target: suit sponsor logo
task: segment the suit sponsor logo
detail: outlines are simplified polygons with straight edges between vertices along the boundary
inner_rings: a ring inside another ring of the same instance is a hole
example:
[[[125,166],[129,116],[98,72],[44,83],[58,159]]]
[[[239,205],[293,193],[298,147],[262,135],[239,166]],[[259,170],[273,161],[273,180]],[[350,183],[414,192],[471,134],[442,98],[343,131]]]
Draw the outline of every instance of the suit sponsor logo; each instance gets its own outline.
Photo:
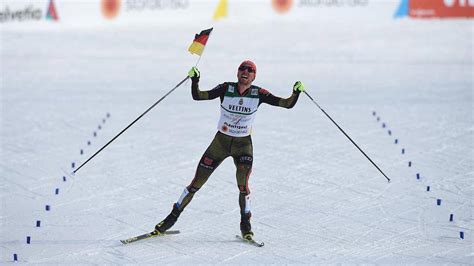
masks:
[[[241,156],[239,159],[240,162],[243,163],[252,163],[253,159],[253,157],[251,156]]]
[[[244,134],[248,134],[249,130],[249,126],[247,125],[239,126],[241,125],[234,125],[226,122],[225,121],[221,127],[221,131],[227,133],[235,134],[236,135]]]
[[[262,88],[261,87],[260,92],[265,95],[271,94],[270,93],[268,90]]]
[[[213,166],[214,160],[206,156],[203,158],[202,159],[199,165],[199,166],[203,168],[213,170],[214,168],[214,164]]]
[[[230,105],[229,103],[228,108],[228,110],[233,111],[239,112],[250,113],[252,111],[250,107],[239,106],[235,105]]]
[[[224,125],[224,126],[228,128],[239,129],[247,129],[247,126],[243,126],[228,124],[230,123],[225,122]]]
[[[205,157],[203,161],[204,163],[204,164],[208,165],[212,165],[213,161],[213,159],[206,157]]]

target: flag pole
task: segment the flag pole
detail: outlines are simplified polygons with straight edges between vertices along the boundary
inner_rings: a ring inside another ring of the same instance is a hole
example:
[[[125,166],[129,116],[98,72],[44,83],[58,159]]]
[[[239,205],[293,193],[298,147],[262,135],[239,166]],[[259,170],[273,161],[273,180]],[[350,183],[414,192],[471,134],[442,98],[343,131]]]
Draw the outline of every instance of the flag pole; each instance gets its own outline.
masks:
[[[199,63],[202,56],[202,53],[198,58],[196,63],[195,66],[196,68]],[[203,51],[204,53],[204,50]]]

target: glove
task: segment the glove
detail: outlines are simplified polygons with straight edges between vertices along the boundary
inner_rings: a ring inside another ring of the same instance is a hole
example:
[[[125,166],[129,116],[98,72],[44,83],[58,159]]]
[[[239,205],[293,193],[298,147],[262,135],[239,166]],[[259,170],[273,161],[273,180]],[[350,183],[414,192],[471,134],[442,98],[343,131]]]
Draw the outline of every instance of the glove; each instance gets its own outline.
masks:
[[[305,91],[305,87],[303,83],[301,81],[297,81],[294,85],[293,87],[293,91],[296,92],[301,92]]]
[[[199,79],[200,75],[200,73],[198,69],[196,68],[198,67],[192,67],[188,73],[188,76],[192,79]]]

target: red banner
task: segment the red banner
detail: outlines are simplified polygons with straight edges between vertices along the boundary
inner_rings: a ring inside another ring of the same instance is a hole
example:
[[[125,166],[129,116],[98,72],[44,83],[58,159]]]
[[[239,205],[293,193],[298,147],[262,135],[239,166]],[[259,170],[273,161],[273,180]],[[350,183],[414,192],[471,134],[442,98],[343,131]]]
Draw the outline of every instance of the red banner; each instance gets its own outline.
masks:
[[[409,0],[409,16],[415,18],[424,18],[447,17],[474,17],[474,0]]]

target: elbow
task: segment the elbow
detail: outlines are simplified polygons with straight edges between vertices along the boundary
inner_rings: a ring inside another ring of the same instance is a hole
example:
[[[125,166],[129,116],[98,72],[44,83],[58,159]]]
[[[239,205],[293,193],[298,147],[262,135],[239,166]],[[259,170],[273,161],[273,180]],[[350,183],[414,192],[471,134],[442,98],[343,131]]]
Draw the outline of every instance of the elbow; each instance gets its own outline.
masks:
[[[192,94],[192,96],[193,100],[197,101],[204,100],[199,94]]]

